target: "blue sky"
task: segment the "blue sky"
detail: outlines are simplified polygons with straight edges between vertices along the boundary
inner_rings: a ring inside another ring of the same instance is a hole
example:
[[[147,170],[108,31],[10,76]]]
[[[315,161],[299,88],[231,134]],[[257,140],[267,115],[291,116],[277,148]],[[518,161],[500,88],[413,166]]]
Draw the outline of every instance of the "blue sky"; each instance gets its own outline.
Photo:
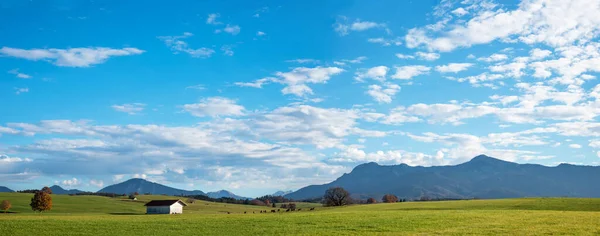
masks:
[[[92,191],[136,176],[180,188],[210,191],[225,189],[250,197],[332,181],[358,164],[374,161],[386,165],[403,163],[426,166],[460,164],[481,153],[517,163],[536,163],[552,166],[562,163],[600,164],[600,87],[596,79],[600,70],[600,18],[600,3],[592,0],[454,1],[200,1],[144,2],[96,1],[1,1],[0,6],[0,63],[0,184],[15,189],[36,188],[51,184]]]

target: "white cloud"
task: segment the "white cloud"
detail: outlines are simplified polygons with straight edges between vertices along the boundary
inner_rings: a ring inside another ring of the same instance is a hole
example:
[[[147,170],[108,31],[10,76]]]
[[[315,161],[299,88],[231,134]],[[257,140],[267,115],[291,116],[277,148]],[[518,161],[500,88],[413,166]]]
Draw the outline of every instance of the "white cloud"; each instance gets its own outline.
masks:
[[[400,86],[399,86],[395,84],[384,84],[385,88],[379,85],[370,85],[367,94],[371,96],[374,100],[380,103],[391,103],[393,96],[400,90]]]
[[[221,47],[221,51],[222,51],[224,55],[228,56],[232,56],[234,55],[233,46],[231,45],[224,45]]]
[[[490,62],[494,62],[503,61],[508,59],[508,56],[505,54],[493,54],[488,57],[483,57],[476,59],[480,61]]]
[[[333,76],[341,73],[345,70],[337,67],[320,67],[310,68],[302,67],[298,67],[288,72],[277,72],[275,75],[280,78],[276,81],[286,85],[282,90],[282,94],[292,94],[301,97],[307,94],[313,94],[312,89],[305,84],[321,84],[325,83]]]
[[[274,78],[263,78],[261,79],[256,80],[253,82],[235,82],[234,84],[237,86],[241,87],[245,87],[262,88],[263,84],[267,84],[277,80]]]
[[[418,65],[414,65],[410,66],[404,66],[396,67],[396,72],[392,77],[392,78],[399,79],[408,80],[420,75],[429,73],[429,72],[431,68],[426,66]]]
[[[397,57],[400,59],[414,59],[415,57],[411,55],[401,54],[402,53],[399,53],[395,54],[396,56]]]
[[[528,44],[541,43],[552,46],[563,46],[579,42],[588,42],[597,35],[600,29],[600,19],[594,16],[600,15],[600,2],[592,0],[571,1],[555,0],[528,0],[520,3],[517,9],[511,10],[500,8],[493,9],[485,8],[473,13],[473,17],[467,21],[456,21],[448,23],[443,21],[437,23],[442,26],[434,28],[435,24],[420,28],[410,29],[406,37],[407,45],[410,49],[423,45],[430,50],[445,51],[451,51],[459,47],[468,47],[478,44],[486,44],[496,40],[515,41],[520,41]]]
[[[360,56],[354,59],[343,59],[338,61],[334,61],[334,63],[335,65],[344,66],[349,63],[350,64],[359,64],[368,59],[368,58],[364,56]]]
[[[236,35],[240,33],[241,29],[238,25],[231,25],[227,24],[225,28],[222,30],[225,32],[234,35]]]
[[[8,71],[9,74],[13,74],[14,75],[18,78],[24,79],[28,79],[32,78],[32,76],[24,73],[19,72],[19,69],[15,69]]]
[[[211,13],[213,14],[209,14],[207,18],[206,23],[207,24],[217,25],[222,24],[222,22],[218,22],[217,19],[219,16],[220,18],[220,14],[216,13]]]
[[[333,25],[334,31],[336,31],[339,35],[343,36],[348,35],[350,31],[363,31],[376,28],[382,28],[389,32],[389,30],[385,24],[368,21],[361,21],[360,19],[356,19],[355,21],[350,23],[348,18],[344,16],[339,16],[336,21]]]
[[[490,71],[500,73],[504,73],[505,77],[510,77],[519,78],[524,75],[524,72],[521,72],[528,66],[524,63],[520,62],[514,62],[512,63],[504,64],[500,64],[492,66],[489,67]]]
[[[213,117],[222,116],[239,116],[244,115],[245,108],[243,106],[239,105],[233,100],[227,98],[217,97],[213,97],[209,98],[203,99],[198,103],[192,104],[186,104],[182,106],[184,110],[195,116],[202,117],[209,116]]]
[[[257,31],[256,36],[265,36],[266,34],[266,33],[261,31]]]
[[[402,41],[399,39],[398,38],[394,39],[388,39],[380,37],[378,38],[370,38],[367,40],[369,43],[373,43],[380,44],[384,46],[389,46],[393,45],[397,46],[402,45]]]
[[[569,147],[574,149],[578,149],[582,148],[582,146],[578,144],[570,144]]]
[[[144,110],[146,105],[147,104],[139,103],[129,103],[131,104],[113,105],[111,106],[115,111],[124,112],[129,114],[132,115],[136,114]]]
[[[51,48],[49,49],[22,49],[6,47],[2,47],[0,50],[0,55],[13,57],[36,61],[41,60],[50,62],[54,65],[68,67],[88,67],[92,65],[103,63],[111,57],[121,56],[136,55],[144,53],[144,51],[136,48],[127,48],[117,49],[102,47],[76,48],[62,49]]]
[[[530,58],[533,60],[538,60],[543,59],[551,55],[552,53],[552,52],[548,50],[544,50],[536,48],[530,51]]]
[[[97,180],[91,179],[89,183],[90,185],[100,188],[104,186],[104,182],[101,180]]]
[[[8,156],[3,154],[0,154],[0,163],[4,163],[5,164],[10,163],[27,162],[32,162],[32,159],[27,158],[11,157]]]
[[[451,63],[447,65],[437,66],[436,65],[435,70],[441,73],[457,73],[465,70],[474,65],[471,63]]]
[[[20,94],[29,92],[29,88],[25,87],[23,88],[14,88],[15,92],[15,94],[19,95]]]
[[[468,14],[468,11],[461,7],[456,9],[450,12],[452,12],[452,13],[460,17],[461,16]]]
[[[375,67],[370,68],[367,70],[361,70],[356,72],[355,75],[355,80],[362,82],[366,79],[371,79],[379,81],[383,81],[386,79],[386,75],[389,70],[389,68],[385,66],[377,66]]]
[[[193,36],[193,34],[186,31],[183,35],[179,36],[159,36],[158,39],[162,40],[173,52],[175,54],[182,53],[180,52],[186,53],[193,57],[200,58],[207,58],[211,56],[215,51],[212,49],[204,47],[195,49],[189,47],[186,41],[181,40]]]
[[[71,179],[63,180],[61,183],[61,185],[68,187],[72,187],[80,185],[81,183],[77,178],[73,178]]]
[[[431,52],[430,53],[424,52],[416,52],[415,54],[419,59],[423,60],[432,61],[436,60],[440,58],[440,54],[435,53]]]

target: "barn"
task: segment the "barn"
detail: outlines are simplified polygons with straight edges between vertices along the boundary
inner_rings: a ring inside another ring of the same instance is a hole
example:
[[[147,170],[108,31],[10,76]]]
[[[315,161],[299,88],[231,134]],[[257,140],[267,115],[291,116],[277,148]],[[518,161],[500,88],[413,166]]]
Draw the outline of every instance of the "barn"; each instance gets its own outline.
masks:
[[[149,202],[145,204],[145,205],[147,209],[146,214],[182,214],[183,212],[183,207],[188,205],[187,204],[180,200],[153,200]]]

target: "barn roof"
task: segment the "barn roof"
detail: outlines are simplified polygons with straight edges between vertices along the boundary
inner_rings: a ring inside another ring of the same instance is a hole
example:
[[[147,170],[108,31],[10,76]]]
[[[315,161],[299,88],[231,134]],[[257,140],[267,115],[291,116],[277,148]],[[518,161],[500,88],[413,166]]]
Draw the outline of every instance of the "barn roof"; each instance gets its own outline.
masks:
[[[187,206],[187,204],[180,200],[153,200],[145,204],[145,206],[170,206],[178,202],[184,206]]]

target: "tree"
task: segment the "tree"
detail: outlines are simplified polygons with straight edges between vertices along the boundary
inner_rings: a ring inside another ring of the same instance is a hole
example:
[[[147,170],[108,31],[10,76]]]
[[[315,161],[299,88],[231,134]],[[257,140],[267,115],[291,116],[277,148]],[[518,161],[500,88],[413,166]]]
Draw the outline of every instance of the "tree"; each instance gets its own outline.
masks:
[[[398,202],[398,198],[394,195],[390,194],[387,194],[383,196],[382,201],[386,203],[393,203]]]
[[[272,204],[273,209],[274,208],[276,208],[276,203],[274,201]]]
[[[323,197],[325,207],[326,206],[342,206],[350,204],[352,201],[349,192],[348,192],[344,189],[340,187],[333,187],[328,189]]]
[[[373,204],[378,202],[374,199],[374,198],[370,198],[367,200],[367,204]]]
[[[52,206],[52,200],[51,196],[47,192],[41,191],[36,193],[35,193],[32,199],[31,198],[31,203],[30,205],[33,211],[37,211],[42,212],[47,210],[51,210]]]
[[[271,206],[271,201],[269,199],[265,199],[267,200],[264,200],[265,205],[269,206],[270,204]]]
[[[49,193],[47,194],[52,194],[52,190],[48,187],[46,186],[42,188],[41,191],[44,192]]]
[[[12,206],[9,200],[3,200],[1,204],[0,202],[0,209],[4,211],[5,214]]]
[[[289,203],[287,207],[289,209],[294,210],[292,211],[296,210],[296,204],[294,203]]]

